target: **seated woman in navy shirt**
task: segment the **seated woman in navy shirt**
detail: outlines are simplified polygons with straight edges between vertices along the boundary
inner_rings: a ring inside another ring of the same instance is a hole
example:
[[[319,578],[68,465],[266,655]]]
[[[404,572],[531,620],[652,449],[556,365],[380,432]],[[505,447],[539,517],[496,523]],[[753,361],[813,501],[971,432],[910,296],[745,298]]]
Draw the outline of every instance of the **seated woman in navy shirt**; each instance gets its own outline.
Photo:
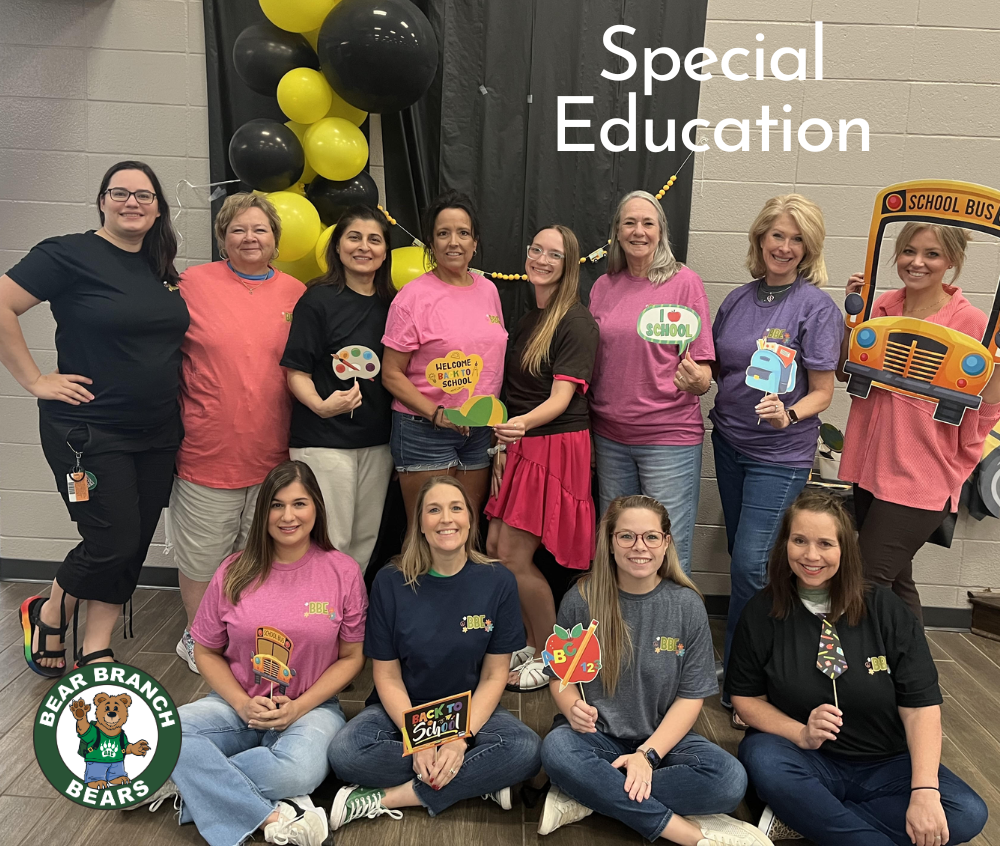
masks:
[[[937,674],[919,621],[893,592],[863,582],[861,554],[852,524],[839,499],[827,493],[807,490],[788,508],[769,561],[769,585],[747,604],[734,637],[726,687],[737,713],[752,728],[740,745],[738,754],[761,798],[769,803],[761,827],[773,838],[788,838],[787,825],[820,846],[930,846],[965,843],[982,831],[988,814],[985,803],[968,785],[940,764],[941,741],[940,694]],[[818,666],[841,668],[835,684]]]
[[[348,723],[329,750],[330,763],[339,778],[355,783],[339,790],[329,816],[333,830],[360,817],[374,818],[384,814],[401,819],[400,808],[423,805],[433,817],[460,800],[479,796],[492,799],[509,811],[512,786],[535,775],[540,769],[540,738],[498,703],[506,686],[511,654],[526,645],[514,574],[477,551],[478,520],[463,486],[452,476],[435,476],[422,485],[413,511],[417,530],[411,533],[402,554],[377,574],[371,593],[364,651],[372,660],[375,688],[364,711]],[[472,690],[469,740],[460,739],[404,757],[401,731],[403,712],[414,706]]]

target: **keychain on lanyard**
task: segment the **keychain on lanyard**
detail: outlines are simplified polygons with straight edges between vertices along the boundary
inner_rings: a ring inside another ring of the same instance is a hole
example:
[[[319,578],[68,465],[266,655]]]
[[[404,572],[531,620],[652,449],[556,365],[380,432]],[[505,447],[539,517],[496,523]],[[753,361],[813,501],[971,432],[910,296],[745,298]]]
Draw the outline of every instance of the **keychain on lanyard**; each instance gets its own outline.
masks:
[[[75,463],[71,471],[67,475],[67,481],[68,497],[70,502],[85,502],[89,501],[90,484],[88,474],[84,469],[81,462],[83,453],[75,450],[67,440],[67,445],[74,454],[75,458]]]

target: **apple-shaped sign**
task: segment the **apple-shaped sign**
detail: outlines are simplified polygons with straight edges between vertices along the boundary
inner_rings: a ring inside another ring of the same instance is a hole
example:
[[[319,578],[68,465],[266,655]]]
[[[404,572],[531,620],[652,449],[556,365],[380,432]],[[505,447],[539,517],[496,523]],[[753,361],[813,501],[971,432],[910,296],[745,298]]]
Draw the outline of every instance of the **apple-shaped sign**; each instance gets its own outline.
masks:
[[[542,656],[544,665],[561,681],[560,690],[573,683],[585,683],[593,681],[601,668],[601,653],[600,644],[594,634],[599,622],[593,619],[586,631],[581,624],[576,624],[570,631],[556,624],[553,633],[547,640]]]

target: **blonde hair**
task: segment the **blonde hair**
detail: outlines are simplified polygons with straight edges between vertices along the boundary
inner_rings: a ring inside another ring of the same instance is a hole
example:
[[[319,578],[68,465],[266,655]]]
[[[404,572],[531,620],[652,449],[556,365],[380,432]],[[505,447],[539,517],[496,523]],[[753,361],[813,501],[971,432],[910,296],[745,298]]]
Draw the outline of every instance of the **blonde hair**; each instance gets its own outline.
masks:
[[[225,248],[226,235],[229,226],[235,218],[252,208],[258,208],[265,214],[275,239],[275,257],[277,257],[281,233],[281,220],[272,203],[265,197],[251,193],[242,192],[228,196],[224,202],[215,219],[214,233],[216,238],[219,253],[224,259],[228,258]]]
[[[622,512],[629,509],[643,509],[655,513],[665,535],[670,535],[671,520],[664,506],[653,498],[640,495],[618,497],[612,501],[598,526],[595,558],[590,572],[579,581],[578,590],[587,603],[592,618],[600,621],[598,633],[602,655],[602,684],[608,696],[613,696],[623,670],[631,664],[633,653],[632,637],[622,615],[617,576],[617,565],[613,550],[613,536]],[[683,570],[674,543],[671,537],[658,573],[661,579],[668,579],[701,595],[697,588]]]
[[[683,265],[677,261],[670,248],[668,226],[666,216],[659,201],[650,193],[641,190],[627,193],[619,203],[612,221],[610,235],[610,242],[608,250],[608,274],[620,273],[627,265],[626,257],[618,237],[625,206],[633,199],[644,199],[654,208],[660,230],[659,242],[655,249],[651,265],[646,276],[654,286],[658,285],[670,279]]]
[[[522,356],[521,364],[525,371],[536,377],[540,376],[541,365],[549,356],[551,343],[557,328],[572,306],[580,302],[579,291],[579,245],[575,234],[567,227],[556,224],[544,227],[540,232],[549,229],[557,231],[562,236],[564,257],[562,273],[557,283],[558,287],[544,309],[543,314],[531,334]]]
[[[822,211],[816,204],[799,194],[789,194],[771,198],[767,201],[750,228],[748,235],[750,246],[745,264],[754,280],[765,276],[766,267],[760,242],[777,218],[786,214],[792,218],[801,233],[804,251],[803,257],[797,269],[807,282],[817,287],[823,287],[828,280],[823,251],[826,232]]]
[[[452,476],[442,475],[429,478],[422,486],[417,497],[413,513],[414,524],[401,554],[393,558],[391,562],[404,576],[405,584],[412,586],[415,591],[420,578],[430,572],[433,562],[430,547],[422,531],[421,518],[425,499],[430,489],[438,485],[454,487],[461,493],[470,519],[469,533],[465,543],[465,552],[468,560],[476,564],[491,564],[495,561],[478,550],[478,514],[473,508],[464,486]]]
[[[895,263],[905,248],[909,246],[914,237],[923,230],[929,230],[937,237],[946,258],[954,267],[954,273],[951,281],[951,285],[957,280],[962,270],[966,256],[966,248],[971,239],[971,233],[966,229],[915,221],[910,221],[903,226],[896,238],[894,250],[889,263]]]

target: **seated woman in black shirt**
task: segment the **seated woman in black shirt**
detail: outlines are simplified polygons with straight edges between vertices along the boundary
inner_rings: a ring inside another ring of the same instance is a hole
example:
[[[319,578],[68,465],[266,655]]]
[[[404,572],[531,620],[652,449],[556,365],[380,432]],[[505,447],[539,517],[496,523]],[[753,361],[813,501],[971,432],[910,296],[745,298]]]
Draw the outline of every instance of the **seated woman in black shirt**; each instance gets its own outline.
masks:
[[[746,605],[734,639],[726,686],[738,715],[752,728],[740,745],[739,756],[760,796],[771,806],[765,813],[769,837],[787,837],[778,819],[821,846],[930,846],[965,843],[981,832],[987,817],[986,804],[968,785],[940,764],[941,738],[940,703],[937,674],[919,621],[889,589],[864,583],[861,557],[853,526],[839,499],[827,493],[807,490],[788,508],[769,561],[769,584]],[[818,666],[840,668],[835,684]],[[819,655],[825,644],[832,646],[827,655]]]

